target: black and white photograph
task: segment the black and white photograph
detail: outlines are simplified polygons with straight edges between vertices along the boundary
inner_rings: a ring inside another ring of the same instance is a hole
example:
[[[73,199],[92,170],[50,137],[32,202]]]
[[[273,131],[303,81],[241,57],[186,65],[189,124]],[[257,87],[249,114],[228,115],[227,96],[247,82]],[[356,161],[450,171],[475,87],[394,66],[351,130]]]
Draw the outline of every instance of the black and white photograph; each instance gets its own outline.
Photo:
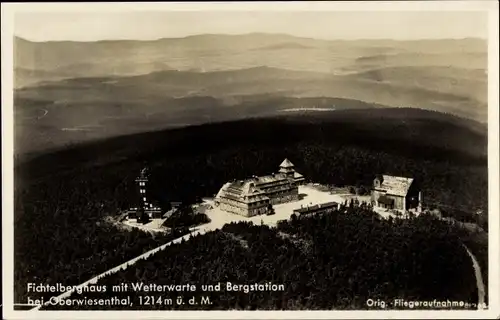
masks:
[[[3,308],[7,319],[37,319],[101,317],[112,319],[172,318],[366,318],[477,317],[499,318],[498,245],[498,2],[352,2],[180,3],[51,3],[2,5],[2,114]]]

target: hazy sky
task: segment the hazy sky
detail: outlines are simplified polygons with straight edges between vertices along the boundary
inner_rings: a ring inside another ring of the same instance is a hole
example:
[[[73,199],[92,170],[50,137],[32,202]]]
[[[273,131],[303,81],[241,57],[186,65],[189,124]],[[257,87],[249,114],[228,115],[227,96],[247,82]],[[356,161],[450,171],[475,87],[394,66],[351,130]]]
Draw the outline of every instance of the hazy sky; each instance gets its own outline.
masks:
[[[380,11],[360,12],[343,12],[283,11],[279,12],[259,11],[206,11],[122,12],[102,12],[58,12],[16,13],[14,17],[14,33],[18,36],[35,41],[60,40],[90,41],[106,39],[153,39],[185,36],[204,33],[241,34],[254,32],[283,33],[299,36],[326,39],[364,39],[383,38],[406,39],[487,37],[488,28],[487,13],[475,11],[450,12],[424,11],[389,12]]]

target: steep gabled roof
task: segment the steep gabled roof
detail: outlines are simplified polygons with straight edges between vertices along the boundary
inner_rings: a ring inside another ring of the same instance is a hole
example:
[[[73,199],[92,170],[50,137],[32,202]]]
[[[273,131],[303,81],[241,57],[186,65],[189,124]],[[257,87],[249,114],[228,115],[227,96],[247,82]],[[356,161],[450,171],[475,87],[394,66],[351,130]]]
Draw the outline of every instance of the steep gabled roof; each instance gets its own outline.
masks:
[[[414,178],[401,177],[386,175],[382,175],[382,182],[380,186],[381,187],[377,187],[378,190],[382,190],[386,192],[386,194],[391,195],[402,196],[406,196],[410,187],[413,182]]]
[[[268,186],[274,183],[280,188],[287,188],[286,184],[291,184],[295,181],[300,181],[304,180],[303,176],[293,170],[294,166],[287,158],[279,165],[283,169],[288,169],[282,172],[270,175],[262,176],[255,176],[248,179],[225,183],[216,196],[216,199],[224,198],[246,203],[263,200],[269,200],[269,198],[263,190]],[[289,178],[288,173],[294,172],[293,179]]]
[[[255,182],[249,179],[249,180],[230,182],[226,183],[220,190],[215,198],[226,198],[235,200],[241,202],[250,202],[264,200],[269,199],[266,195],[264,191],[255,186]]]
[[[280,165],[281,168],[292,168],[294,167],[293,163],[291,163],[286,157],[283,162]]]
[[[294,178],[296,179],[303,178],[303,175],[297,172],[294,172]]]
[[[259,185],[285,180],[288,178],[282,173],[278,173],[276,174],[254,177],[254,180],[258,186]]]

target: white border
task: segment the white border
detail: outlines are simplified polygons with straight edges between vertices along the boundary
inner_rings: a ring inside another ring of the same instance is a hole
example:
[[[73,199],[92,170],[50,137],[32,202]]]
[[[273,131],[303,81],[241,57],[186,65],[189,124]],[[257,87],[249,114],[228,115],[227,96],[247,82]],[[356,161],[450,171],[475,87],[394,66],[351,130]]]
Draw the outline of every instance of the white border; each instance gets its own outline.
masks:
[[[95,12],[152,11],[330,11],[452,11],[487,11],[496,9],[494,1],[474,0],[472,1],[407,1],[403,2],[395,1],[378,1],[374,3],[370,1],[332,1],[328,2],[314,1],[305,1],[289,2],[285,1],[253,2],[183,2],[160,3],[148,2],[109,3],[105,2],[93,3],[86,2],[78,3],[27,3],[3,4],[11,10],[17,12]]]
[[[391,2],[286,2],[178,3],[38,3],[2,4],[2,171],[3,275],[3,310],[6,319],[87,319],[91,318],[120,319],[154,319],[175,318],[196,319],[200,318],[223,319],[318,319],[341,318],[349,319],[364,318],[382,319],[403,318],[431,318],[438,319],[461,318],[496,318],[500,317],[499,274],[499,197],[499,103],[498,90],[499,86],[498,69],[498,1],[475,1]],[[326,11],[330,10],[343,11],[489,11],[489,17],[488,113],[489,137],[488,151],[489,173],[489,298],[490,304],[488,310],[480,311],[252,311],[77,311],[13,311],[13,150],[13,59],[13,16],[15,12],[42,12],[96,11],[119,12],[132,11],[208,11]]]

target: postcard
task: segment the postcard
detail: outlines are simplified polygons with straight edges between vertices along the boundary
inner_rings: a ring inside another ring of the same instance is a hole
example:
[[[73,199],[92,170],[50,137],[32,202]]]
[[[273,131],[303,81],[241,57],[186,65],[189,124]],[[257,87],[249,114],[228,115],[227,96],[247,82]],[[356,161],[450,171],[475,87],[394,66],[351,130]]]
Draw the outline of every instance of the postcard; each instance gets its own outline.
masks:
[[[498,1],[372,2],[309,2],[117,3],[22,3],[2,5],[2,110],[3,310],[6,319],[232,319],[499,318],[499,294]]]

